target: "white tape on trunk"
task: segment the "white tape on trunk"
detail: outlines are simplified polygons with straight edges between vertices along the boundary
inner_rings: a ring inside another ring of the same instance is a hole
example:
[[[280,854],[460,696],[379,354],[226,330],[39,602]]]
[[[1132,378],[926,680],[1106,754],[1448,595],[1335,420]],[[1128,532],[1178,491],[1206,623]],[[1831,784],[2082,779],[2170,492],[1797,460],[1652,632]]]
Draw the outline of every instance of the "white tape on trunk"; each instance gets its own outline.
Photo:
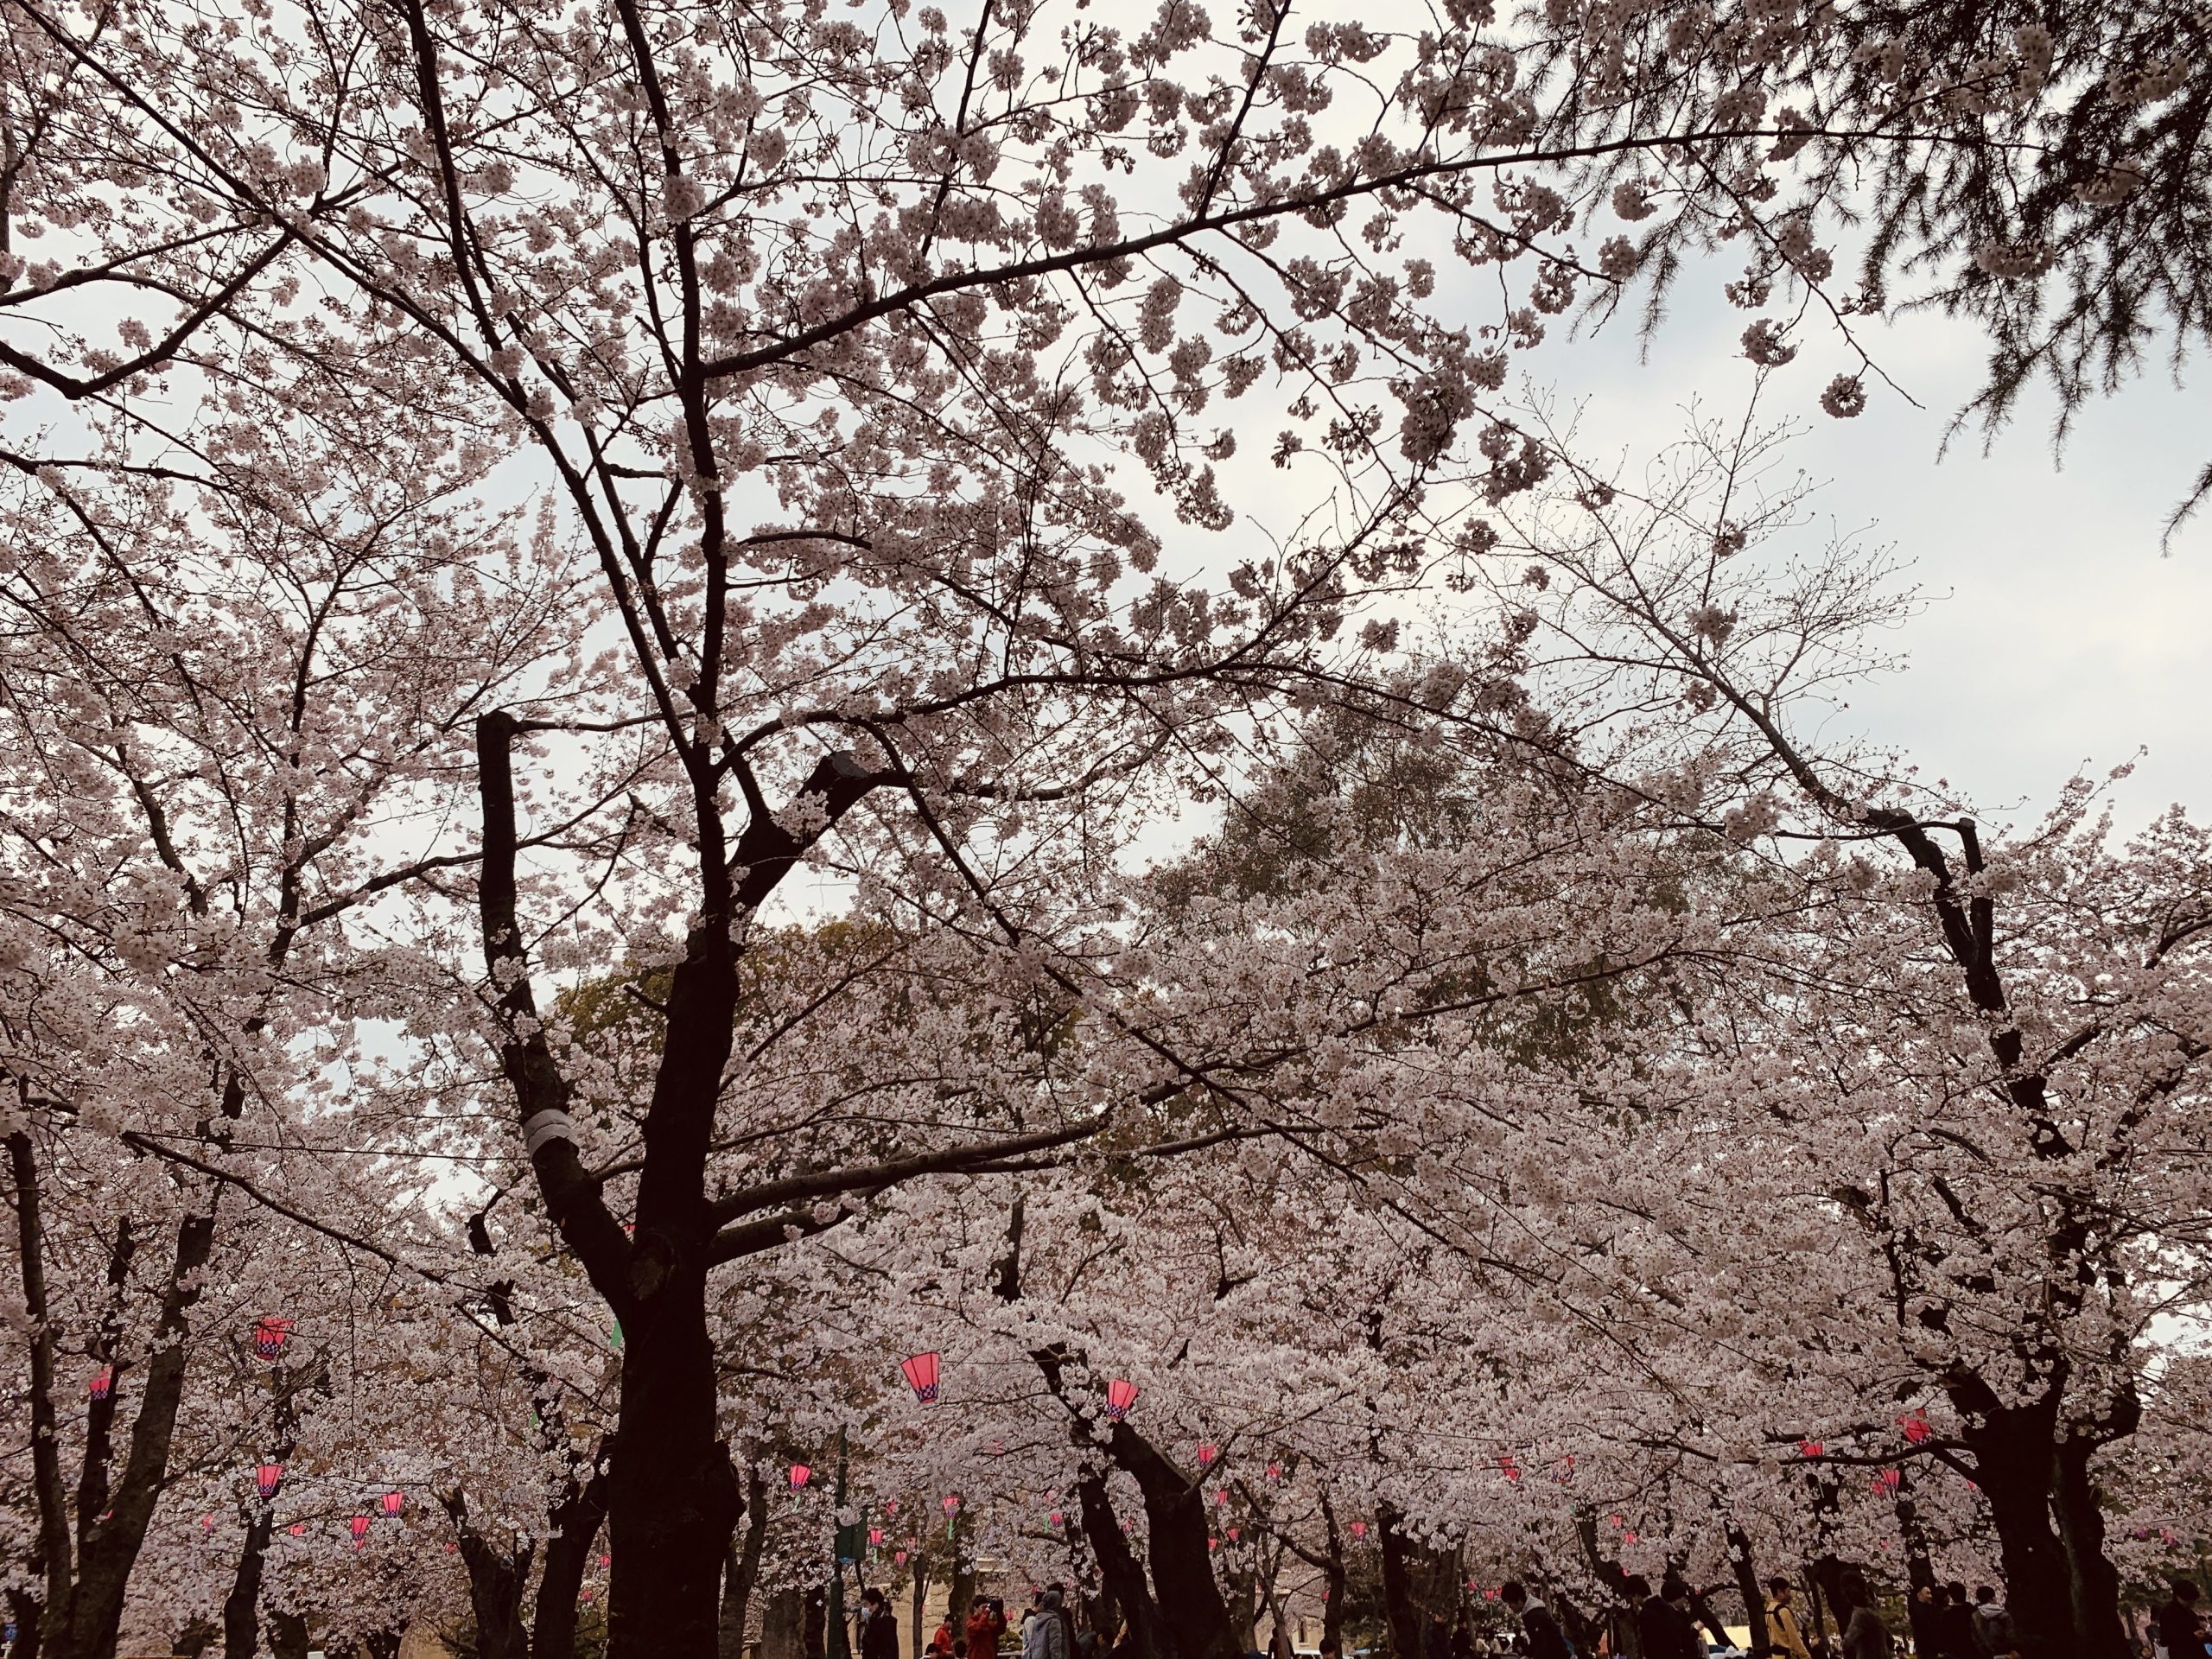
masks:
[[[565,1112],[554,1108],[537,1113],[526,1120],[523,1126],[526,1154],[533,1156],[541,1147],[555,1140],[577,1141],[571,1117]]]

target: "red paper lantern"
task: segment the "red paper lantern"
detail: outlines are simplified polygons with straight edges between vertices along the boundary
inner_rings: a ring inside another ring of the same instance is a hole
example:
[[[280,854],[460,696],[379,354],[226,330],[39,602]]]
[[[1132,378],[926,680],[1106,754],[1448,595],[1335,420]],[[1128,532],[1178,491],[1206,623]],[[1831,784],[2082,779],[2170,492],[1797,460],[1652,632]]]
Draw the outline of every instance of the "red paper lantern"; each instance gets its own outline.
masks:
[[[404,1505],[404,1497],[401,1491],[396,1489],[385,1492],[380,1500],[383,1511],[386,1517],[396,1519],[400,1516]]]
[[[1225,1506],[1229,1500],[1228,1491],[1224,1488],[1217,1490],[1216,1499],[1217,1504]]]
[[[1240,1535],[1238,1528],[1232,1527],[1227,1529],[1227,1535],[1232,1542],[1236,1541]]]
[[[1363,1521],[1355,1520],[1351,1524],[1351,1531],[1355,1539],[1362,1539],[1365,1536],[1366,1525]]]
[[[884,1510],[887,1516],[895,1516],[898,1509],[898,1500],[892,1498],[887,1500],[884,1506]]]
[[[961,1506],[962,1501],[960,1494],[956,1493],[948,1495],[941,1500],[941,1506],[948,1516],[957,1513]]]
[[[882,1530],[879,1528],[870,1528],[868,1534],[868,1541],[871,1547],[880,1547],[883,1541]]]
[[[810,1466],[799,1463],[794,1463],[789,1469],[789,1482],[791,1490],[796,1492],[806,1486],[810,1478]]]
[[[1211,1465],[1215,1460],[1217,1455],[1217,1447],[1210,1444],[1200,1444],[1197,1449],[1198,1460],[1202,1467]]]
[[[1898,1491],[1901,1484],[1901,1476],[1899,1471],[1891,1468],[1882,1470],[1873,1477],[1872,1489],[1880,1493],[1893,1495]]]
[[[1217,1550],[1220,1542],[1217,1538],[1209,1536],[1209,1551]]]
[[[204,1532],[212,1534],[215,1525],[214,1518],[212,1513],[203,1514],[201,1524]]]
[[[111,1367],[105,1367],[89,1379],[88,1389],[91,1397],[95,1401],[104,1401],[109,1398],[113,1386],[113,1374]]]
[[[1122,1421],[1139,1393],[1137,1387],[1124,1379],[1117,1378],[1109,1382],[1107,1393],[1107,1414],[1111,1421]]]
[[[1623,1533],[1624,1543],[1633,1544],[1638,1541],[1639,1535],[1632,1530]]]
[[[599,1558],[600,1567],[606,1568],[611,1567],[611,1554],[602,1553]]]
[[[292,1325],[289,1319],[275,1316],[263,1316],[256,1324],[253,1339],[256,1355],[264,1360],[274,1360],[280,1356]]]
[[[1923,1413],[1916,1411],[1899,1417],[1897,1421],[1909,1443],[1917,1444],[1926,1441],[1932,1434],[1932,1427]]]
[[[1823,1442],[1810,1439],[1799,1441],[1798,1450],[1802,1457],[1809,1459],[1821,1458],[1824,1453],[1825,1448]]]
[[[278,1490],[283,1476],[283,1465],[274,1463],[262,1463],[256,1467],[256,1484],[259,1496],[265,1500],[272,1498]]]
[[[366,1515],[356,1515],[349,1521],[349,1528],[357,1548],[362,1546],[371,1528],[371,1521]]]
[[[902,1362],[901,1369],[918,1402],[925,1404],[936,1402],[939,1396],[939,1353],[932,1351],[912,1356]]]
[[[894,1563],[903,1566],[907,1559],[907,1551],[903,1548],[894,1551]]]
[[[303,1536],[307,1529],[306,1525],[302,1522],[296,1522],[289,1525],[287,1529],[289,1535],[296,1536]]]
[[[1048,1518],[1049,1524],[1052,1528],[1058,1529],[1062,1525],[1063,1518],[1061,1512],[1058,1511],[1050,1512]]]
[[[1521,1478],[1521,1472],[1514,1458],[1510,1455],[1502,1455],[1497,1459],[1497,1465],[1510,1482],[1518,1482]]]
[[[1270,1463],[1266,1469],[1267,1478],[1271,1482],[1280,1481],[1281,1477],[1281,1465],[1277,1463]]]

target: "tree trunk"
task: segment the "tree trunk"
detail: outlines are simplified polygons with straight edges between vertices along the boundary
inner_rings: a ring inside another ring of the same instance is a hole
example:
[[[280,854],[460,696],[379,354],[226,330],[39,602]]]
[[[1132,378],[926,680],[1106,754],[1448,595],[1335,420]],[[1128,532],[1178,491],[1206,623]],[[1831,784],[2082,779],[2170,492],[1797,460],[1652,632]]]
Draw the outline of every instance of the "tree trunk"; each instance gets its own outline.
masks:
[[[259,1650],[259,1600],[267,1547],[273,1531],[273,1516],[270,1501],[260,1501],[250,1523],[232,1586],[222,1608],[222,1633],[225,1659],[255,1659]]]
[[[1379,1516],[1383,1602],[1390,1643],[1399,1659],[1422,1659],[1426,1618],[1432,1614],[1448,1614],[1458,1602],[1456,1560],[1408,1535],[1401,1528],[1402,1516],[1386,1506]]]
[[[1154,1600],[1141,1567],[1112,1508],[1103,1474],[1095,1469],[1085,1471],[1077,1486],[1084,1530],[1098,1565],[1106,1597],[1128,1622],[1130,1659],[1167,1659],[1173,1651],[1159,1604]]]
[[[803,1591],[785,1587],[772,1592],[765,1604],[760,1649],[761,1659],[805,1659],[805,1599]]]
[[[1771,1651],[1764,1611],[1764,1598],[1747,1535],[1732,1521],[1725,1524],[1726,1542],[1738,1591],[1745,1605],[1751,1659],[1762,1659]]]
[[[1144,1500],[1148,1521],[1150,1573],[1157,1602],[1163,1612],[1173,1609],[1173,1624],[1162,1624],[1170,1659],[1242,1659],[1211,1567],[1202,1487],[1182,1473],[1125,1421],[1114,1423],[1107,1448],[1116,1465],[1135,1479]]]
[[[2059,1445],[2053,1459],[2052,1498],[2060,1538],[2069,1566],[2069,1586],[2073,1613],[2073,1646],[2082,1659],[2130,1659],[2132,1650],[2120,1605],[2119,1577],[2103,1551],[2104,1513],[2087,1467],[2096,1446],[2070,1439]]]
[[[535,1605],[530,1650],[531,1659],[574,1659],[580,1587],[607,1510],[607,1478],[596,1474],[580,1489],[574,1490],[551,1514],[557,1530],[546,1542],[543,1572]]]
[[[271,1651],[276,1659],[307,1659],[309,1652],[309,1633],[304,1618],[296,1613],[272,1613],[270,1620]]]
[[[440,1500],[456,1525],[461,1555],[467,1575],[472,1612],[476,1623],[475,1659],[526,1659],[530,1647],[522,1624],[521,1606],[534,1550],[527,1545],[511,1554],[496,1548],[489,1539],[467,1524],[465,1503],[460,1493],[440,1494]]]
[[[1997,1408],[1986,1413],[1979,1423],[1969,1418],[1963,1437],[1975,1455],[1978,1480],[1999,1538],[2002,1567],[2024,1659],[2088,1659],[2075,1647],[2069,1562],[2052,1524],[2050,1485],[2054,1460],[2053,1409],[2040,1402],[2032,1407]]]
[[[911,1624],[909,1650],[913,1659],[921,1659],[926,1637],[924,1629],[926,1610],[927,1577],[925,1554],[918,1551],[909,1559],[913,1578],[911,1599]]]
[[[757,1585],[767,1523],[766,1486],[757,1469],[748,1468],[746,1477],[746,1522],[742,1534],[733,1542],[725,1573],[720,1615],[719,1642],[720,1659],[742,1659],[752,1598]]]

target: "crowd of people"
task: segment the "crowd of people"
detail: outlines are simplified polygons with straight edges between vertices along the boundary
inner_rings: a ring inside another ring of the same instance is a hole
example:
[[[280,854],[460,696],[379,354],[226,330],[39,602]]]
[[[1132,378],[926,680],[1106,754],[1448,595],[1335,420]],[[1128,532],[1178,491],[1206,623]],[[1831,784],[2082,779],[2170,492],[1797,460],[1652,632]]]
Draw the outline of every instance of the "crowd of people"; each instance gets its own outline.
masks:
[[[1116,1659],[1125,1649],[1116,1632],[1094,1630],[1061,1586],[1037,1589],[1018,1620],[1010,1620],[1001,1598],[978,1593],[963,1618],[950,1610],[928,1643],[926,1659],[996,1659],[1009,1632],[1018,1639],[1020,1659]],[[1909,1616],[1916,1659],[2021,1659],[2015,1622],[1995,1587],[1954,1582],[1918,1587]],[[1801,1618],[1794,1585],[1782,1578],[1769,1581],[1764,1611],[1767,1645],[1777,1659],[1891,1659],[1906,1650],[1903,1632],[1893,1632],[1863,1580],[1850,1575],[1840,1586],[1850,1611],[1835,1638]],[[1623,1585],[1639,1659],[1707,1659],[1711,1651],[1688,1583],[1670,1573],[1656,1589],[1643,1578],[1631,1575]],[[2141,1634],[2144,1659],[2212,1659],[2212,1643],[2196,1583],[2181,1579]],[[1557,1615],[1526,1584],[1508,1580],[1497,1593],[1509,1617],[1504,1650],[1532,1659],[1584,1659]],[[896,1615],[880,1589],[864,1592],[854,1648],[858,1659],[902,1659]],[[1419,1659],[1478,1659],[1498,1651],[1489,1636],[1478,1636],[1464,1610],[1453,1624],[1433,1614]],[[1602,1659],[1614,1651],[1611,1637],[1605,1636],[1587,1659]],[[1334,1641],[1324,1638],[1319,1659],[1344,1659]],[[1275,1659],[1293,1659],[1290,1642],[1278,1630]]]

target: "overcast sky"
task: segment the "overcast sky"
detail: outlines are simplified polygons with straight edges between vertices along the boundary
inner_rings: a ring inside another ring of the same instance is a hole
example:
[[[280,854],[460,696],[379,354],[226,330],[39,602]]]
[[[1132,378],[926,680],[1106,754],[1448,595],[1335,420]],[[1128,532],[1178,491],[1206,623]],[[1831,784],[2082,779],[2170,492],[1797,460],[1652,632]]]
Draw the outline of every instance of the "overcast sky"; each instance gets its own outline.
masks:
[[[1961,434],[1938,459],[1953,414],[1979,386],[1984,341],[1974,326],[1925,315],[1866,337],[1870,350],[1921,408],[1879,389],[1860,418],[1836,422],[1815,407],[1819,391],[1847,362],[1840,348],[1815,340],[1770,388],[1770,408],[1802,410],[1808,428],[1795,457],[1824,487],[1814,505],[1839,528],[1872,527],[1869,540],[1892,543],[1932,601],[1898,636],[1909,670],[1866,685],[1842,718],[1874,740],[1910,749],[1925,775],[1948,777],[1994,823],[2040,810],[2084,764],[2100,774],[2146,748],[2135,772],[2114,791],[2123,824],[2137,823],[2175,800],[2212,811],[2212,506],[2160,550],[2166,517],[2212,450],[2212,399],[2199,372],[2194,391],[2177,391],[2162,372],[2087,410],[2057,461],[2049,442],[2055,399],[2039,395],[1985,452],[1978,429]],[[1619,327],[1542,353],[1551,359],[1562,393],[1586,392],[1583,431],[1617,448],[1649,448],[1680,429],[1681,406],[1694,396],[1722,410],[1740,407],[1751,373],[1735,342],[1747,318],[1705,297],[1694,288],[1642,360],[1631,329]]]

